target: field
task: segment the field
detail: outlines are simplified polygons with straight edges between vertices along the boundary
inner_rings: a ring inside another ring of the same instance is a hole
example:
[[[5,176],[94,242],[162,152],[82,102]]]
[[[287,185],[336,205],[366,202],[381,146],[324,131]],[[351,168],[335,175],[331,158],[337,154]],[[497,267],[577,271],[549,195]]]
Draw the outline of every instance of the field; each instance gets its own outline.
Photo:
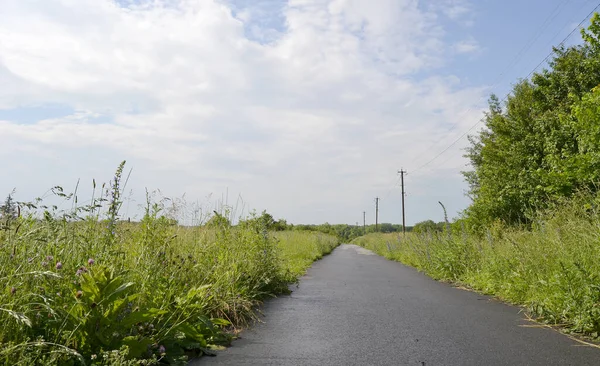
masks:
[[[525,306],[532,317],[547,324],[560,326],[564,330],[595,338],[600,335],[600,215],[591,197],[580,197],[546,212],[537,219],[531,229],[506,228],[499,225],[488,228],[483,235],[469,234],[454,223],[450,232],[430,232],[422,234],[372,234],[357,239],[353,242],[386,257],[414,267],[436,279],[450,282],[496,296],[508,302]]]
[[[116,189],[84,207],[62,211],[52,207],[26,206],[16,215],[3,218],[0,228],[0,318],[0,364],[22,365],[47,364],[82,365],[132,365],[160,363],[184,364],[188,358],[228,344],[237,328],[247,326],[257,315],[257,307],[264,299],[288,292],[288,284],[295,282],[311,263],[336,247],[339,239],[325,234],[302,232],[269,232],[256,220],[233,226],[226,223],[198,226],[183,226],[164,215],[160,204],[149,204],[143,220],[135,224],[118,220],[119,196],[118,185]]]

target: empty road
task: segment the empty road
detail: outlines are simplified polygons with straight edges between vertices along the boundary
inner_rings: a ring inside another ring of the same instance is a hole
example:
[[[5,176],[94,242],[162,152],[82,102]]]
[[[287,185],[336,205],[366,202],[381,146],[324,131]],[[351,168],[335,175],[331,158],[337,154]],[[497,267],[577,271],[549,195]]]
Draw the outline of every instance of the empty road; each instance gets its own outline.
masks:
[[[582,345],[550,329],[534,327],[519,312],[519,308],[503,304],[490,298],[434,281],[410,268],[376,255],[357,246],[343,244],[330,255],[315,263],[291,295],[268,301],[263,308],[263,322],[241,333],[241,339],[234,341],[232,346],[215,357],[206,357],[193,361],[190,365],[413,365],[417,366],[452,365],[600,365],[600,350]]]

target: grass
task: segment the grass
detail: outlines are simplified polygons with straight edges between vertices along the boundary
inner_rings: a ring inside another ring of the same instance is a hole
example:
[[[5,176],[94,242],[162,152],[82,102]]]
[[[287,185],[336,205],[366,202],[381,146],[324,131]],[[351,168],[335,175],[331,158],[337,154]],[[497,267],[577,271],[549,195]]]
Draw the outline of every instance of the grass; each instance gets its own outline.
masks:
[[[489,228],[483,235],[468,234],[459,229],[451,233],[408,234],[404,237],[397,234],[373,234],[358,238],[352,242],[388,258],[417,268],[435,279],[456,283],[490,295],[494,295],[508,302],[525,306],[531,316],[544,323],[559,326],[564,330],[597,339],[600,335],[600,215],[592,197],[579,197],[540,215],[530,230],[504,228],[500,225]]]
[[[286,231],[282,232],[276,232],[272,234],[278,241],[282,256],[284,260],[283,268],[289,276],[287,281],[292,282],[297,280],[313,262],[320,259],[325,255],[329,254],[339,243],[339,239],[333,236],[316,232],[294,231]]]
[[[314,260],[331,251],[338,243],[337,238],[317,233],[297,232],[269,233],[255,221],[233,227],[227,224],[216,226],[182,226],[166,216],[160,204],[149,204],[143,220],[137,224],[118,221],[119,193],[117,178],[111,187],[89,205],[60,212],[56,207],[23,205],[19,215],[4,215],[0,228],[0,320],[4,326],[0,329],[0,363],[15,365],[96,365],[185,364],[188,358],[230,343],[232,329],[246,326],[255,316],[257,306],[265,299],[288,291],[288,284],[295,281]],[[74,196],[64,195],[59,188],[56,194],[65,199],[74,200]]]

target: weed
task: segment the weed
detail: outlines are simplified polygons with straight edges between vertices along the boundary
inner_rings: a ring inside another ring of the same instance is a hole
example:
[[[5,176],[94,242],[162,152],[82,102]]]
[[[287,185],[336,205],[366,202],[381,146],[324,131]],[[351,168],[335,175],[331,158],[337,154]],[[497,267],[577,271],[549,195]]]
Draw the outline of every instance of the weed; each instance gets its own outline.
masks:
[[[42,202],[18,203],[18,213],[3,221],[0,233],[0,320],[3,326],[0,332],[0,363],[20,365],[40,364],[95,365],[185,364],[189,356],[206,353],[231,341],[230,329],[247,325],[255,316],[255,310],[262,300],[284,292],[312,262],[337,245],[337,239],[323,234],[279,232],[275,237],[256,220],[235,226],[228,224],[196,226],[183,226],[167,214],[162,203],[152,202],[149,194],[145,215],[139,223],[118,220],[121,205],[123,162],[108,189],[104,184],[88,205],[75,205],[76,195],[65,194],[60,186],[53,189],[56,197],[73,203],[68,211],[61,211],[55,206],[44,206]]]

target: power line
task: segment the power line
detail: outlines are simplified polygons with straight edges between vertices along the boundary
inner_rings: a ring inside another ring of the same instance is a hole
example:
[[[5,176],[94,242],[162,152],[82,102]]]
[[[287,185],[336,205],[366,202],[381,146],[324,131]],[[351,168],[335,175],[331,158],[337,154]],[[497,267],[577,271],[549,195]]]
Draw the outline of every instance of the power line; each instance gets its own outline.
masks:
[[[570,2],[572,0],[564,0],[556,6],[543,23],[542,25],[534,35],[520,51],[510,64],[509,68],[513,66],[518,63],[517,59],[522,55],[530,48],[531,48],[534,44],[544,32],[545,30],[551,23],[560,13],[560,8]],[[504,70],[503,73],[507,71],[509,70]]]
[[[424,168],[430,164],[442,155],[447,151],[454,146],[464,137],[482,122],[482,119],[480,119],[466,131],[462,134],[443,150],[431,159],[413,171],[413,173],[418,171]],[[568,34],[561,42],[558,47],[562,47],[565,43],[576,31],[580,29],[583,24],[600,8],[600,3]],[[555,53],[555,48],[527,75],[526,79],[529,79],[537,70],[540,67],[547,62],[550,57]],[[510,91],[501,101],[502,102],[507,100],[510,95]]]
[[[564,44],[577,30],[581,29],[582,25],[600,8],[600,2],[574,29],[561,41],[561,42],[558,47],[560,47],[564,46]],[[526,79],[529,79],[534,72],[538,68],[543,64],[555,53],[554,48],[551,53],[541,62],[540,62],[532,72],[530,72]]]
[[[392,191],[397,185],[400,181],[400,177],[396,177],[393,184],[388,190],[384,196],[383,199],[387,199]]]
[[[565,0],[557,5],[534,34],[521,49],[512,60],[509,64],[498,76],[492,84],[490,88],[493,89],[497,87],[503,79],[508,71],[518,64],[523,57],[532,46],[547,27],[560,13],[560,8],[572,0]],[[419,156],[428,151],[435,146],[445,138],[443,135],[442,137],[434,142],[425,149]],[[474,107],[470,107],[462,111],[459,117],[465,116],[469,112],[473,111]],[[445,131],[445,134],[452,132],[459,126],[455,123],[451,128]],[[486,96],[481,96],[476,103],[478,105]],[[399,182],[395,182],[395,185]]]

